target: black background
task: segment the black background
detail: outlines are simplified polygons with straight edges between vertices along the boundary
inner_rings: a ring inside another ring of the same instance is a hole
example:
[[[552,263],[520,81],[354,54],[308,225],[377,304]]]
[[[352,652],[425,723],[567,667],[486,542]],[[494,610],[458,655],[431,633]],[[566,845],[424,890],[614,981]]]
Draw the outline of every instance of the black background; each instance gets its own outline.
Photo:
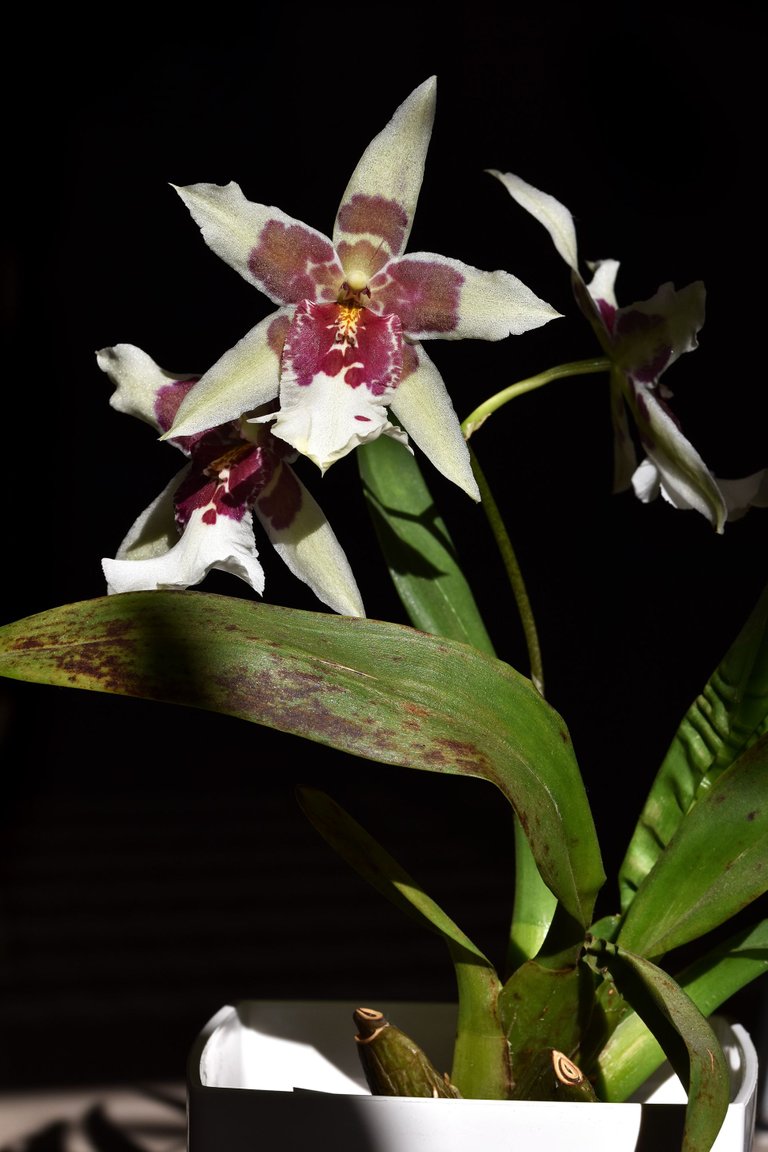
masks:
[[[509,269],[565,315],[540,330],[496,344],[431,342],[460,417],[497,389],[553,364],[599,353],[571,298],[567,270],[545,233],[483,169],[512,171],[559,198],[575,214],[581,258],[620,258],[619,302],[645,299],[664,281],[707,283],[707,319],[696,353],[682,358],[665,379],[686,433],[718,476],[739,476],[765,466],[763,121],[759,5],[731,3],[725,15],[673,6],[458,7],[454,13],[417,6],[285,8],[251,20],[213,11],[200,31],[185,10],[169,32],[114,11],[110,28],[65,20],[19,31],[6,81],[4,323],[10,343],[4,365],[4,621],[105,592],[99,559],[114,554],[130,524],[180,466],[180,458],[147,427],[114,412],[93,352],[116,342],[136,343],[172,372],[203,371],[273,307],[208,250],[170,184],[238,181],[249,199],[271,204],[329,234],[346,181],[365,146],[419,82],[438,74],[437,117],[409,250],[441,252],[482,268]],[[235,720],[140,702],[6,682],[0,685],[4,785],[0,813],[0,1086],[182,1075],[185,1051],[200,1026],[220,1005],[241,997],[452,997],[452,976],[443,946],[400,917],[334,859],[295,806],[295,783],[326,787],[377,834],[482,947],[501,955],[512,869],[509,812],[490,786],[366,764]],[[615,872],[648,786],[679,719],[734,636],[765,582],[765,511],[756,510],[718,536],[701,516],[610,494],[611,452],[607,383],[599,377],[561,381],[513,403],[477,433],[476,450],[508,518],[540,628],[548,697],[570,728],[594,808],[609,875]],[[424,465],[460,552],[477,574],[476,593],[501,655],[525,672],[525,647],[483,515]],[[352,560],[370,616],[406,620],[375,560],[375,546],[351,457],[320,476],[304,470]],[[261,541],[269,603],[318,607]],[[213,576],[208,589],[250,596],[234,577]],[[743,1004],[757,1029],[755,994]]]

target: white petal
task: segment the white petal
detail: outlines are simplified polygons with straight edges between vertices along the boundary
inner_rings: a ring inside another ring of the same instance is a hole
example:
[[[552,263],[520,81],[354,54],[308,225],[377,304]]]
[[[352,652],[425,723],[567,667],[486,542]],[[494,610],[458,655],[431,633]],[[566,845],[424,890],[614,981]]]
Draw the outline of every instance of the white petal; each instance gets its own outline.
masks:
[[[718,533],[722,533],[727,516],[725,500],[713,476],[693,446],[683,434],[667,410],[656,397],[653,390],[635,385],[636,403],[635,416],[647,456],[657,470],[662,495],[677,508],[696,510],[705,516],[713,525]]]
[[[499,179],[514,199],[547,229],[558,252],[573,271],[578,273],[578,254],[575,228],[572,215],[568,209],[551,195],[543,192],[511,173],[502,173],[496,170],[486,170],[492,175]]]
[[[292,309],[278,309],[258,324],[206,372],[185,398],[178,411],[173,426],[165,438],[192,435],[224,424],[275,399],[279,391],[280,347],[270,337],[277,325],[284,324],[286,329]]]
[[[588,292],[594,302],[605,301],[616,309],[617,303],[615,292],[615,283],[620,264],[615,259],[605,259],[600,261],[588,262],[588,266],[593,272],[592,278],[587,285]]]
[[[289,216],[278,208],[248,201],[235,181],[225,186],[203,183],[185,187],[174,187],[186,205],[211,249],[250,283],[254,284],[276,304],[296,303],[306,297],[315,298],[317,283],[334,285],[337,292],[344,275],[330,239],[318,231]]]
[[[394,316],[380,316],[366,308],[344,308],[337,305],[305,301],[297,308],[284,349],[280,385],[280,407],[277,413],[264,416],[260,422],[273,419],[272,432],[309,458],[323,471],[358,446],[386,433],[397,434],[387,417],[387,407],[400,376],[402,361],[402,341],[399,319]]]
[[[727,479],[717,478],[717,484],[725,499],[728,510],[728,520],[741,519],[751,507],[768,508],[768,469],[763,469],[746,477],[738,479]]]
[[[323,472],[358,446],[383,434],[396,432],[388,420],[386,407],[369,396],[353,391],[337,378],[319,374],[312,380],[311,389],[300,390],[289,373],[284,373],[281,392],[281,406],[272,426],[272,432],[314,462]],[[265,422],[272,420],[273,416],[265,416],[254,422]]]
[[[655,380],[684,353],[694,350],[698,345],[697,335],[704,323],[706,294],[704,284],[698,280],[677,291],[671,283],[664,283],[652,298],[622,307],[616,314],[612,339],[614,359],[625,371],[647,383]]]
[[[425,161],[434,119],[436,94],[436,80],[434,76],[424,82],[401,104],[388,124],[371,142],[363,154],[345,190],[335,224],[333,238],[336,246],[343,241],[353,243],[364,236],[383,244],[393,256],[404,250],[410,233],[419,192],[422,183]]]
[[[131,527],[117,551],[116,560],[143,560],[165,555],[178,541],[179,535],[175,520],[174,493],[190,471],[190,465],[186,465],[169,483],[156,499],[144,510]]]
[[[429,459],[435,468],[448,479],[455,483],[475,501],[480,501],[480,493],[472,471],[468,448],[462,432],[460,423],[440,373],[421,346],[412,346],[410,350],[414,357],[415,365],[400,381],[390,407],[414,442]]]
[[[105,348],[97,352],[97,362],[116,387],[110,399],[111,406],[117,410],[140,418],[157,429],[161,430],[156,411],[156,402],[159,391],[170,384],[191,378],[195,373],[179,374],[175,375],[160,369],[150,356],[137,347],[130,344],[120,344],[110,348]]]
[[[145,559],[105,559],[102,564],[110,593],[173,588],[182,589],[200,583],[213,568],[229,572],[241,578],[261,595],[264,587],[264,574],[258,559],[253,534],[251,513],[247,512],[239,521],[224,515],[217,515],[215,525],[203,521],[206,509],[195,509],[183,534],[168,552]]]
[[[658,469],[651,460],[645,458],[633,473],[631,480],[635,495],[644,503],[648,503],[657,498],[660,491],[660,482]]]
[[[484,271],[454,259],[429,253],[413,253],[393,261],[371,282],[373,306],[378,310],[398,315],[405,333],[414,340],[430,338],[500,340],[541,326],[560,315],[553,307],[538,297],[521,281],[506,271]]]
[[[300,506],[287,526],[282,526],[281,517],[271,514],[270,493],[265,493],[256,503],[254,511],[265,529],[275,549],[292,573],[309,586],[319,599],[339,614],[351,616],[364,616],[365,612],[359,590],[346,556],[320,507],[290,467],[284,463],[284,468],[300,491]]]

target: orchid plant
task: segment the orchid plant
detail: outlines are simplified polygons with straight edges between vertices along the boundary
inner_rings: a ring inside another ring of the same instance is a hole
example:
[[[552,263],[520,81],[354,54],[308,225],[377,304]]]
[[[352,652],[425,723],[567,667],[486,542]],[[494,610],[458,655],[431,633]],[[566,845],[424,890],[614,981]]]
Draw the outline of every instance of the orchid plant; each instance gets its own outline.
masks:
[[[187,458],[183,469],[132,525],[115,557],[102,561],[108,594],[10,623],[0,629],[0,673],[6,677],[178,703],[240,717],[382,763],[491,780],[513,809],[516,865],[507,955],[493,962],[352,817],[322,791],[300,789],[301,807],[334,849],[389,899],[443,938],[456,973],[458,1021],[453,1067],[435,1072],[420,1054],[418,1075],[398,1076],[396,1047],[383,1080],[396,1090],[500,1099],[575,1097],[611,1101],[627,1099],[667,1056],[689,1092],[684,1148],[704,1152],[712,1145],[729,1101],[728,1069],[708,1016],[768,967],[768,920],[743,916],[768,885],[768,590],[686,713],[653,781],[618,875],[616,913],[595,920],[596,899],[606,882],[595,823],[566,723],[547,702],[536,625],[504,519],[469,443],[488,417],[516,397],[564,376],[609,374],[617,492],[632,488],[644,503],[656,496],[705,516],[718,534],[751,507],[768,505],[766,472],[726,481],[714,476],[678,426],[662,374],[696,343],[704,319],[705,287],[664,285],[649,299],[619,308],[614,290],[619,264],[603,259],[581,275],[573,218],[562,203],[510,173],[493,172],[515,201],[544,225],[570,272],[575,302],[598,338],[595,358],[559,365],[490,395],[460,422],[440,373],[424,349],[429,339],[503,340],[549,323],[560,314],[508,271],[483,271],[435,253],[405,253],[434,121],[436,78],[418,86],[367,148],[346,187],[330,237],[272,207],[248,201],[236,183],[176,188],[209,247],[277,306],[203,374],[168,372],[133,344],[103,348],[96,360],[114,387],[111,405],[148,423]],[[525,675],[497,656],[444,522],[436,518],[421,457],[487,512],[524,625],[530,665]],[[386,565],[412,625],[367,617],[350,560],[301,476],[302,468],[351,468],[354,453]],[[259,596],[265,585],[254,524],[321,603],[315,613],[190,589],[217,568],[238,576]],[[678,949],[694,944],[696,959],[677,964]],[[418,1037],[406,1047],[410,1070]]]

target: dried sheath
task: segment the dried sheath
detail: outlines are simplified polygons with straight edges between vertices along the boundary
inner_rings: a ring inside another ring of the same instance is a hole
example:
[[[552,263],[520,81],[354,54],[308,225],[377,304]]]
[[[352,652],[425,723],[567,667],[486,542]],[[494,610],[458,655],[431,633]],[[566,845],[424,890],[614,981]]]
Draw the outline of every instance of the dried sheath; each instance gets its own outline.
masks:
[[[450,1082],[447,1074],[440,1074],[417,1044],[387,1020],[379,1010],[368,1008],[359,1008],[352,1014],[359,1033],[355,1038],[361,1062],[372,1095],[423,1097],[459,1097],[460,1093]]]
[[[516,1099],[553,1100],[572,1102],[596,1102],[598,1098],[590,1081],[572,1060],[556,1049],[543,1049],[529,1062],[526,1071],[525,1082],[517,1085]]]

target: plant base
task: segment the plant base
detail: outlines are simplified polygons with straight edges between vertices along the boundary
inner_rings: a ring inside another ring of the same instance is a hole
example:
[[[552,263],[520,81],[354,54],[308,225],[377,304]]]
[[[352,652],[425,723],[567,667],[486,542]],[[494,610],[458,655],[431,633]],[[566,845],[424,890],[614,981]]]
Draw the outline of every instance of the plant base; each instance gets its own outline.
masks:
[[[545,1152],[552,1148],[588,1149],[592,1152],[663,1152],[680,1148],[685,1106],[682,1086],[668,1069],[648,1083],[641,1102],[617,1104],[554,1103],[376,1097],[369,1094],[355,1048],[352,1014],[358,1003],[246,1001],[222,1008],[207,1024],[191,1050],[187,1073],[189,1152],[303,1152],[313,1146],[340,1152],[478,1152]],[[732,1071],[732,1102],[712,1152],[749,1152],[753,1138],[757,1089],[757,1057],[749,1035],[741,1026],[715,1021]],[[415,1003],[378,1003],[374,1005],[423,1046],[438,1070],[449,1070],[455,1027],[456,1005]]]

